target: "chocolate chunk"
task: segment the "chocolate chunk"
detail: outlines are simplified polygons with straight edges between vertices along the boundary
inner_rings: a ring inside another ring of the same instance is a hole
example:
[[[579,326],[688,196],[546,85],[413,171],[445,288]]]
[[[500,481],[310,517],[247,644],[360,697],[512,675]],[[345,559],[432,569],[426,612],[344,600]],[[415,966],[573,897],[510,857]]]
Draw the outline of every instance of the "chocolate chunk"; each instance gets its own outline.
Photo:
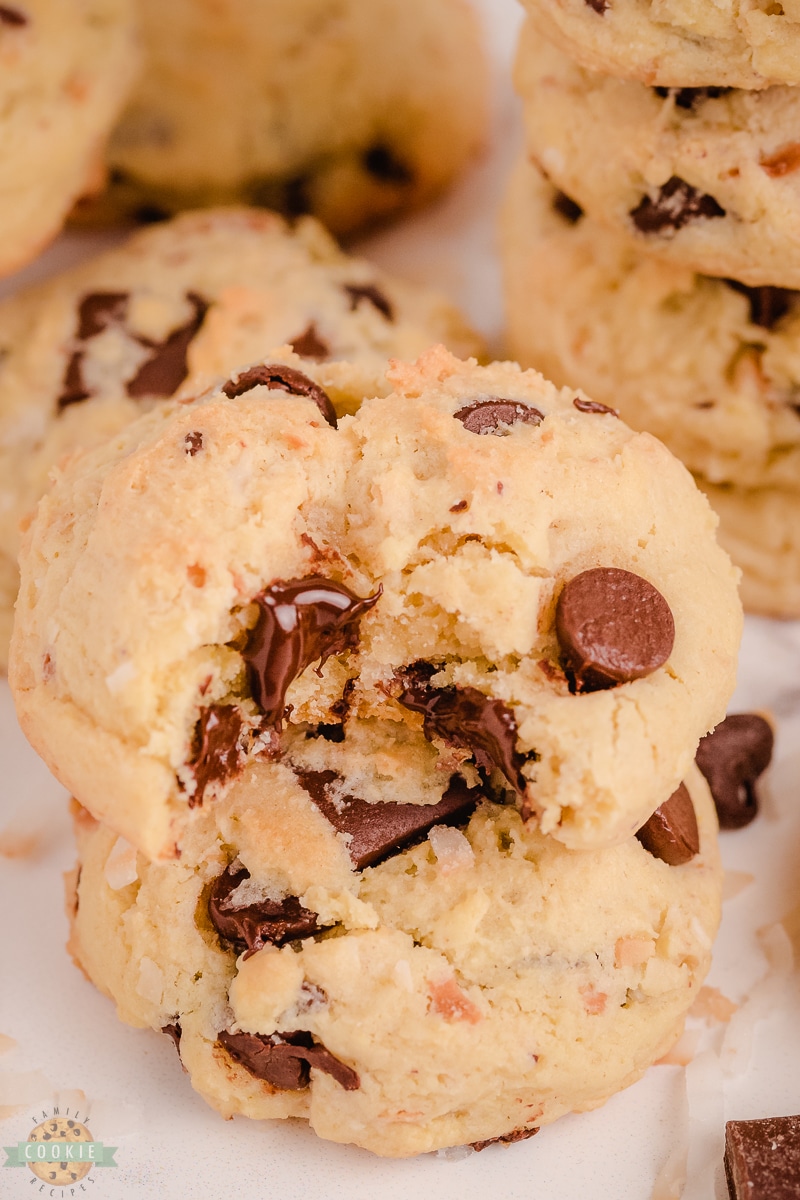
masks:
[[[772,329],[793,306],[800,293],[795,290],[772,286],[750,287],[732,279],[723,280],[729,287],[746,296],[749,302],[751,322],[767,329]]]
[[[556,633],[562,652],[562,660],[572,691],[589,692],[612,687],[650,674],[666,662],[673,648],[675,632],[674,620],[668,604],[654,586],[638,575],[616,568],[599,567],[582,572],[565,585],[559,597],[556,610]]]
[[[605,414],[609,414],[618,417],[619,415],[618,411],[610,407],[591,400],[574,397],[573,404],[576,409],[582,413]]]
[[[415,664],[399,674],[403,688],[398,701],[410,710],[424,714],[423,732],[430,741],[435,735],[450,746],[469,750],[478,766],[485,771],[499,770],[522,798],[525,794],[526,782],[520,772],[525,758],[516,750],[517,723],[513,712],[500,699],[492,699],[476,688],[455,686],[440,688],[431,687]],[[420,664],[428,668],[432,664]]]
[[[743,1121],[730,1121],[726,1123],[724,1164],[730,1200],[795,1200],[800,1194],[800,1116],[786,1116]]]
[[[187,353],[191,343],[203,324],[208,308],[207,302],[195,292],[188,292],[185,297],[194,310],[193,315],[184,325],[175,330],[161,343],[154,346],[152,354],[142,365],[136,374],[126,385],[127,394],[133,398],[148,396],[165,397],[173,395],[188,374]],[[151,346],[145,339],[139,338],[141,344]]]
[[[296,896],[289,896],[279,900],[266,899],[252,903],[237,904],[231,900],[231,895],[250,875],[246,867],[230,865],[212,884],[208,902],[208,913],[210,921],[222,939],[247,952],[245,958],[268,944],[281,946],[289,942],[314,935],[320,930],[315,913],[303,907]]]
[[[29,24],[29,17],[17,9],[11,7],[4,4],[0,6],[0,24],[5,24],[12,27],[21,27]]]
[[[552,206],[555,211],[571,225],[575,225],[581,220],[584,215],[584,210],[574,200],[564,193],[557,190],[552,200]]]
[[[724,217],[727,213],[712,196],[702,193],[677,176],[673,176],[660,188],[656,197],[644,196],[638,205],[629,214],[635,226],[643,233],[661,233],[677,231],[695,219]]]
[[[240,740],[243,728],[242,718],[239,709],[232,705],[212,705],[202,712],[195,728],[193,743],[193,756],[189,765],[194,776],[196,787],[189,799],[190,807],[202,805],[207,787],[213,784],[226,782],[237,775],[243,766],[245,756]]]
[[[180,1057],[180,1042],[182,1034],[182,1030],[180,1022],[176,1021],[162,1027],[161,1032],[165,1034],[171,1038]]]
[[[232,399],[242,395],[257,386],[264,386],[271,390],[282,390],[292,395],[309,398],[315,403],[326,422],[337,429],[337,417],[332,403],[325,390],[303,373],[284,364],[272,363],[256,365],[244,371],[235,378],[227,381],[221,389],[228,398]]]
[[[330,357],[330,348],[325,340],[320,337],[317,331],[315,323],[311,322],[303,332],[295,337],[288,339],[288,343],[299,356],[308,358],[318,361],[324,361]]]
[[[249,632],[243,653],[253,698],[264,713],[268,723],[279,728],[283,718],[286,692],[292,681],[318,658],[321,667],[330,656],[358,648],[360,619],[377,601],[382,592],[382,584],[373,596],[361,599],[344,585],[321,576],[314,575],[301,579],[277,581],[253,599],[260,612],[255,625]]]
[[[185,453],[192,458],[203,449],[204,441],[202,432],[198,431],[190,431],[184,438]]]
[[[707,781],[715,803],[720,825],[724,829],[736,829],[745,826],[758,814],[758,801],[755,784],[771,761],[774,743],[773,731],[767,720],[755,713],[729,715],[708,735],[701,740],[696,755],[696,763]]]
[[[84,355],[84,350],[77,350],[72,353],[67,366],[62,384],[62,391],[57,400],[57,408],[59,412],[70,405],[89,399],[91,395],[83,380],[82,366]]]
[[[692,110],[696,104],[701,103],[707,99],[717,98],[733,90],[732,88],[719,86],[671,88],[658,86],[653,89],[661,98],[666,98],[672,93],[675,106],[685,110]]]
[[[492,434],[503,434],[514,424],[519,423],[540,424],[545,417],[538,409],[519,402],[492,397],[474,403],[463,408],[453,414],[455,419],[460,420],[466,430],[479,435]]]
[[[382,182],[397,185],[408,185],[412,183],[414,178],[412,170],[396,156],[394,152],[385,144],[379,143],[369,148],[364,155],[363,160],[365,169],[375,178]]]
[[[390,322],[394,322],[394,312],[392,304],[382,291],[376,286],[371,284],[359,285],[353,285],[345,284],[344,290],[350,298],[350,310],[354,312],[362,301],[367,301]]]
[[[517,1142],[528,1139],[539,1132],[539,1127],[527,1128],[523,1127],[512,1131],[507,1134],[484,1140],[470,1143],[473,1149],[479,1152],[491,1145],[496,1144],[508,1146]]]
[[[348,835],[348,852],[357,871],[372,866],[424,838],[433,826],[439,824],[453,825],[466,821],[482,797],[481,789],[468,787],[460,776],[454,774],[440,801],[434,805],[399,804],[388,802],[371,803],[354,797],[332,800],[328,790],[339,778],[334,771],[298,771],[298,780],[325,817],[337,831]]]
[[[636,834],[636,838],[649,853],[668,864],[676,866],[687,862],[699,852],[699,835],[693,803],[686,786],[682,784],[655,812]]]
[[[101,333],[110,325],[125,321],[129,296],[126,292],[99,292],[88,294],[81,299],[78,309],[78,327],[74,339],[79,343],[84,343]],[[90,398],[91,394],[83,379],[82,367],[85,351],[80,344],[72,353],[65,372],[61,393],[57,401],[57,407],[60,412],[68,406]]]
[[[303,1031],[269,1035],[223,1032],[218,1033],[218,1041],[230,1055],[256,1077],[281,1090],[301,1090],[309,1085],[312,1067],[332,1076],[345,1090],[356,1090],[361,1086],[357,1072],[330,1053],[324,1045],[315,1041],[310,1033]]]

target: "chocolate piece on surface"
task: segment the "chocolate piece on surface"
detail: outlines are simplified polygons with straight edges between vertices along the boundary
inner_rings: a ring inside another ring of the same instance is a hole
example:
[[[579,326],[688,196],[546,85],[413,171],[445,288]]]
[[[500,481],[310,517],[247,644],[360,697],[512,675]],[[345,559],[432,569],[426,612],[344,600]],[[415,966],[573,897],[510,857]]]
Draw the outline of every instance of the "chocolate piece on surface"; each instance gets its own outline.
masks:
[[[419,670],[419,666],[429,667],[435,672],[432,664],[413,664],[398,675],[403,687],[398,701],[410,710],[424,714],[423,732],[430,741],[436,735],[449,746],[470,750],[477,765],[485,771],[499,770],[521,797],[525,795],[526,783],[520,772],[524,758],[516,749],[517,724],[513,711],[500,700],[491,698],[476,688],[454,686],[442,688],[431,687]]]
[[[732,289],[746,296],[749,302],[751,322],[764,328],[771,329],[788,313],[794,301],[800,294],[797,290],[771,286],[750,287],[733,279],[725,279],[724,282]]]
[[[134,376],[126,385],[126,393],[133,398],[148,396],[169,397],[177,390],[188,374],[187,353],[190,345],[202,325],[209,307],[207,302],[195,292],[188,292],[185,297],[194,310],[193,315],[184,325],[174,330],[163,342],[154,344],[143,338],[136,338],[141,344],[152,348],[152,354],[142,365]]]
[[[766,718],[754,713],[728,715],[710,734],[700,740],[696,756],[697,766],[705,777],[714,799],[721,829],[740,829],[754,819],[758,811],[758,800],[755,784],[771,761],[774,744],[773,730]]]
[[[689,792],[682,783],[678,788],[655,812],[636,834],[637,839],[649,853],[671,866],[678,866],[691,860],[699,851],[699,834],[694,807]]]
[[[573,400],[573,406],[579,411],[583,413],[596,414],[609,414],[618,417],[620,413],[615,409],[592,400],[575,397]]]
[[[655,198],[645,195],[640,202],[629,214],[635,226],[643,233],[664,233],[677,231],[695,219],[724,217],[727,213],[712,196],[702,193],[677,176],[672,176],[659,190]]]
[[[356,1090],[361,1086],[357,1072],[339,1060],[320,1043],[314,1041],[310,1033],[302,1031],[267,1036],[263,1035],[222,1031],[218,1035],[218,1041],[230,1055],[252,1074],[281,1090],[301,1090],[309,1085],[311,1067],[330,1075],[346,1090]]]
[[[796,1200],[800,1193],[800,1116],[786,1116],[743,1121],[728,1121],[726,1125],[724,1162],[730,1200]]]
[[[523,1127],[512,1131],[507,1134],[485,1140],[469,1143],[475,1151],[479,1152],[491,1145],[496,1144],[507,1146],[530,1138],[539,1132],[539,1127],[527,1128]]]
[[[337,419],[334,407],[327,393],[309,377],[294,368],[278,363],[256,365],[244,371],[234,379],[228,380],[221,389],[228,398],[232,399],[242,395],[257,386],[264,386],[271,390],[283,390],[291,395],[307,397],[313,401],[328,424],[337,429]]]
[[[556,633],[562,652],[565,670],[575,691],[586,692],[601,690],[651,674],[666,662],[673,648],[675,631],[673,615],[666,601],[654,586],[640,576],[619,568],[599,567],[582,572],[567,582],[561,592],[556,606]]]
[[[247,952],[245,958],[268,944],[281,946],[289,942],[314,935],[320,930],[315,913],[303,907],[295,895],[276,900],[265,899],[250,903],[238,904],[231,899],[232,893],[251,876],[244,866],[230,864],[212,885],[208,901],[208,913],[210,921],[222,939]]]
[[[192,760],[189,765],[193,773],[196,787],[189,799],[190,807],[202,805],[207,787],[215,783],[223,783],[235,777],[243,767],[245,755],[240,742],[243,725],[241,714],[237,706],[231,705],[212,705],[202,711],[195,729]]]
[[[351,285],[347,284],[343,286],[350,299],[350,310],[354,312],[362,301],[367,301],[390,322],[394,322],[394,312],[392,304],[382,291],[376,286],[372,284],[358,285]]]
[[[372,866],[425,837],[431,827],[438,824],[457,824],[467,820],[482,797],[480,789],[468,787],[460,776],[454,774],[440,801],[434,805],[397,804],[389,802],[372,803],[353,797],[331,800],[328,789],[339,779],[335,771],[298,771],[298,780],[325,817],[337,831],[348,835],[348,852],[356,870]]]
[[[29,23],[29,17],[19,10],[3,3],[0,7],[0,24],[4,24],[11,27],[23,27]]]
[[[268,723],[279,728],[283,718],[286,692],[294,679],[316,660],[322,665],[332,655],[358,648],[360,618],[377,602],[382,592],[381,584],[373,596],[361,599],[343,584],[321,576],[312,575],[302,579],[275,582],[253,599],[260,612],[255,626],[249,631],[243,653],[253,698],[264,713]]]
[[[479,435],[503,433],[509,427],[517,423],[540,424],[545,416],[535,408],[519,402],[494,397],[490,397],[467,406],[454,413],[455,419],[459,420],[468,431]]]
[[[572,225],[577,224],[585,214],[583,209],[570,197],[558,189],[552,199],[552,207],[562,218]]]
[[[397,157],[390,147],[382,143],[378,143],[369,148],[363,156],[364,167],[372,176],[382,182],[397,185],[407,185],[413,182],[414,175],[410,167]]]
[[[691,110],[696,105],[708,99],[717,98],[733,90],[731,87],[713,86],[673,88],[657,86],[653,89],[660,97],[667,98],[672,92],[674,99],[674,103],[676,107],[686,110]]]
[[[330,357],[330,348],[326,341],[318,334],[315,323],[312,321],[302,333],[293,338],[288,339],[288,343],[299,356],[308,358],[318,361],[324,361]]]

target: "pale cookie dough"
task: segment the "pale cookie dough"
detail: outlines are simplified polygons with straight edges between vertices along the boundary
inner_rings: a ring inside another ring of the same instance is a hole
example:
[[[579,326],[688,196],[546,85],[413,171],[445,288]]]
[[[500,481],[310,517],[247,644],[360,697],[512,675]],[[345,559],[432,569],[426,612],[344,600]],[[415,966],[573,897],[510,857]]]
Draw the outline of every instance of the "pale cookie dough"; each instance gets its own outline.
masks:
[[[584,66],[650,84],[677,87],[727,86],[760,89],[774,83],[800,84],[800,6],[797,0],[785,0],[777,5],[758,0],[720,0],[714,3],[690,0],[522,0],[536,27]]]
[[[720,519],[718,534],[719,541],[742,571],[741,593],[744,606],[749,611],[775,617],[800,618],[800,493],[777,488],[747,489],[714,485],[697,476],[697,485],[703,489]]]
[[[121,247],[0,303],[0,667],[5,665],[17,584],[18,528],[46,488],[50,469],[78,448],[96,444],[178,389],[190,395],[279,345],[293,343],[298,352],[324,363],[322,379],[336,396],[341,359],[348,359],[347,388],[379,389],[388,356],[415,356],[434,342],[444,341],[458,354],[480,353],[480,342],[449,303],[425,289],[386,276],[369,263],[344,255],[318,223],[305,217],[291,227],[278,215],[254,209],[226,209],[189,214],[137,234]]]
[[[103,147],[133,83],[139,64],[132,0],[14,0],[0,6],[0,226],[0,277],[25,265],[58,233],[72,205],[86,191],[97,187],[102,179]]]
[[[487,131],[487,68],[476,15],[464,0],[252,0],[227,0],[223,6],[203,0],[138,0],[145,47],[145,72],[108,146],[109,191],[76,215],[80,220],[151,219],[196,205],[241,202],[276,208],[292,216],[311,212],[339,235],[418,206],[438,194],[482,147]]]
[[[516,85],[524,100],[528,150],[554,185],[562,189],[594,219],[633,239],[641,249],[700,272],[734,278],[748,285],[800,286],[800,89],[776,86],[762,91],[706,88],[657,89],[584,69],[539,36],[528,21],[522,37],[516,68]]]
[[[596,400],[615,407],[632,426],[655,433],[693,471],[711,481],[746,488],[776,486],[800,494],[800,294],[776,288],[744,289],[641,254],[629,240],[600,226],[543,180],[533,165],[523,161],[516,169],[506,202],[502,236],[509,348],[524,365],[534,366],[559,383],[581,384]]]
[[[408,730],[427,736],[446,779],[465,762],[545,830],[574,848],[613,844],[629,837],[680,783],[701,736],[723,717],[733,686],[741,622],[736,573],[713,537],[716,520],[685,469],[655,438],[631,430],[580,394],[505,362],[482,368],[436,347],[414,364],[394,361],[386,376],[391,393],[365,401],[335,429],[320,367],[287,354],[193,403],[167,403],[68,465],[42,501],[24,540],[20,594],[9,675],[24,730],[50,767],[87,808],[154,857],[174,854],[190,825],[253,757],[281,756],[289,737],[317,727],[369,718],[379,724],[379,743],[390,746]],[[603,668],[605,647],[623,643]]]
[[[342,839],[283,765],[254,764],[213,808],[205,809],[187,837],[181,861],[153,865],[142,854],[124,877],[115,863],[126,850],[113,831],[77,810],[79,863],[70,897],[71,952],[88,977],[113,1000],[123,1021],[171,1034],[195,1089],[226,1117],[305,1118],[320,1137],[361,1146],[381,1155],[405,1156],[460,1144],[520,1140],[567,1112],[591,1109],[634,1081],[672,1046],[705,975],[720,914],[721,877],[714,810],[706,785],[693,767],[682,793],[698,819],[700,852],[676,867],[656,857],[633,837],[610,849],[574,853],[522,822],[516,809],[482,800],[453,827],[437,824],[411,849],[387,848],[381,862],[358,871]]]

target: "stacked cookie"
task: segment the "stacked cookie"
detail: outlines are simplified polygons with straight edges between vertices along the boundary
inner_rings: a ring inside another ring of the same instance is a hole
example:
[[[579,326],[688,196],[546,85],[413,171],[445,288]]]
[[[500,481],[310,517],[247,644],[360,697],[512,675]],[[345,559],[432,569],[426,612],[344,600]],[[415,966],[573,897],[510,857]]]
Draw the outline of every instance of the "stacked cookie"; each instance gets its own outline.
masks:
[[[652,8],[638,0],[530,0],[515,75],[524,102],[528,158],[517,168],[505,210],[504,248],[510,340],[514,353],[559,381],[576,381],[631,422],[660,436],[693,472],[721,518],[720,537],[742,570],[745,607],[776,615],[800,615],[800,297],[800,143],[796,134],[800,103],[800,27],[789,8],[737,10],[734,5]]]
[[[672,1044],[707,968],[722,889],[712,800],[692,762],[700,737],[723,716],[733,683],[741,619],[734,568],[714,540],[714,517],[686,471],[656,439],[632,431],[605,406],[508,363],[482,367],[434,347],[414,363],[397,360],[370,383],[362,366],[332,365],[284,347],[197,395],[163,401],[63,467],[24,536],[10,679],[27,736],[75,797],[80,863],[70,888],[73,956],[131,1023],[169,1033],[196,1088],[225,1115],[307,1118],[320,1135],[390,1155],[527,1137],[566,1111],[590,1109],[636,1078]]]

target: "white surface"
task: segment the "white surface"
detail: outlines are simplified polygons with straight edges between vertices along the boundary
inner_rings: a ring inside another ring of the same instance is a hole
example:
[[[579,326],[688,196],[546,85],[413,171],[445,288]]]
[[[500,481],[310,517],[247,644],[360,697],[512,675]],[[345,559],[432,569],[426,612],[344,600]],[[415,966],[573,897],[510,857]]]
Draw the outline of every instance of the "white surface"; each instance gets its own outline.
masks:
[[[19,1046],[0,1058],[0,1106],[22,1104],[21,1110],[0,1122],[2,1144],[24,1140],[41,1105],[52,1104],[55,1090],[81,1089],[91,1101],[94,1138],[119,1146],[117,1170],[93,1170],[83,1188],[100,1200],[159,1197],[169,1200],[279,1197],[283,1200],[436,1197],[440,1200],[588,1200],[649,1200],[657,1173],[681,1140],[688,1093],[682,1067],[653,1067],[641,1081],[596,1112],[566,1119],[508,1150],[496,1146],[456,1161],[434,1156],[394,1162],[317,1140],[302,1123],[224,1122],[193,1093],[168,1038],[120,1025],[110,1004],[75,970],[64,949],[66,933],[60,873],[72,864],[73,851],[64,795],[24,743],[15,723],[7,685],[0,686],[0,825],[40,831],[39,849],[30,857],[0,861],[1,958],[0,1033],[14,1038]],[[742,654],[739,686],[732,711],[769,706],[780,720],[777,760],[765,812],[746,830],[721,836],[726,866],[755,875],[755,883],[727,904],[710,981],[738,1003],[767,968],[754,932],[800,904],[800,625],[749,619]],[[516,111],[506,72],[518,18],[513,0],[482,0],[499,74],[493,151],[452,195],[410,223],[364,242],[360,248],[391,270],[436,283],[451,294],[498,347],[502,325],[499,279],[493,246],[495,213],[516,135]],[[705,1034],[710,1050],[688,1073],[689,1105],[695,1113],[685,1200],[708,1200],[726,1195],[720,1172],[721,1119],[800,1112],[800,994],[796,976],[777,988],[777,1007],[757,1028],[749,1070],[724,1082],[717,1057],[723,1029]],[[66,239],[26,273],[38,277],[85,253],[85,239]],[[0,1196],[39,1195],[28,1170],[0,1170]]]

